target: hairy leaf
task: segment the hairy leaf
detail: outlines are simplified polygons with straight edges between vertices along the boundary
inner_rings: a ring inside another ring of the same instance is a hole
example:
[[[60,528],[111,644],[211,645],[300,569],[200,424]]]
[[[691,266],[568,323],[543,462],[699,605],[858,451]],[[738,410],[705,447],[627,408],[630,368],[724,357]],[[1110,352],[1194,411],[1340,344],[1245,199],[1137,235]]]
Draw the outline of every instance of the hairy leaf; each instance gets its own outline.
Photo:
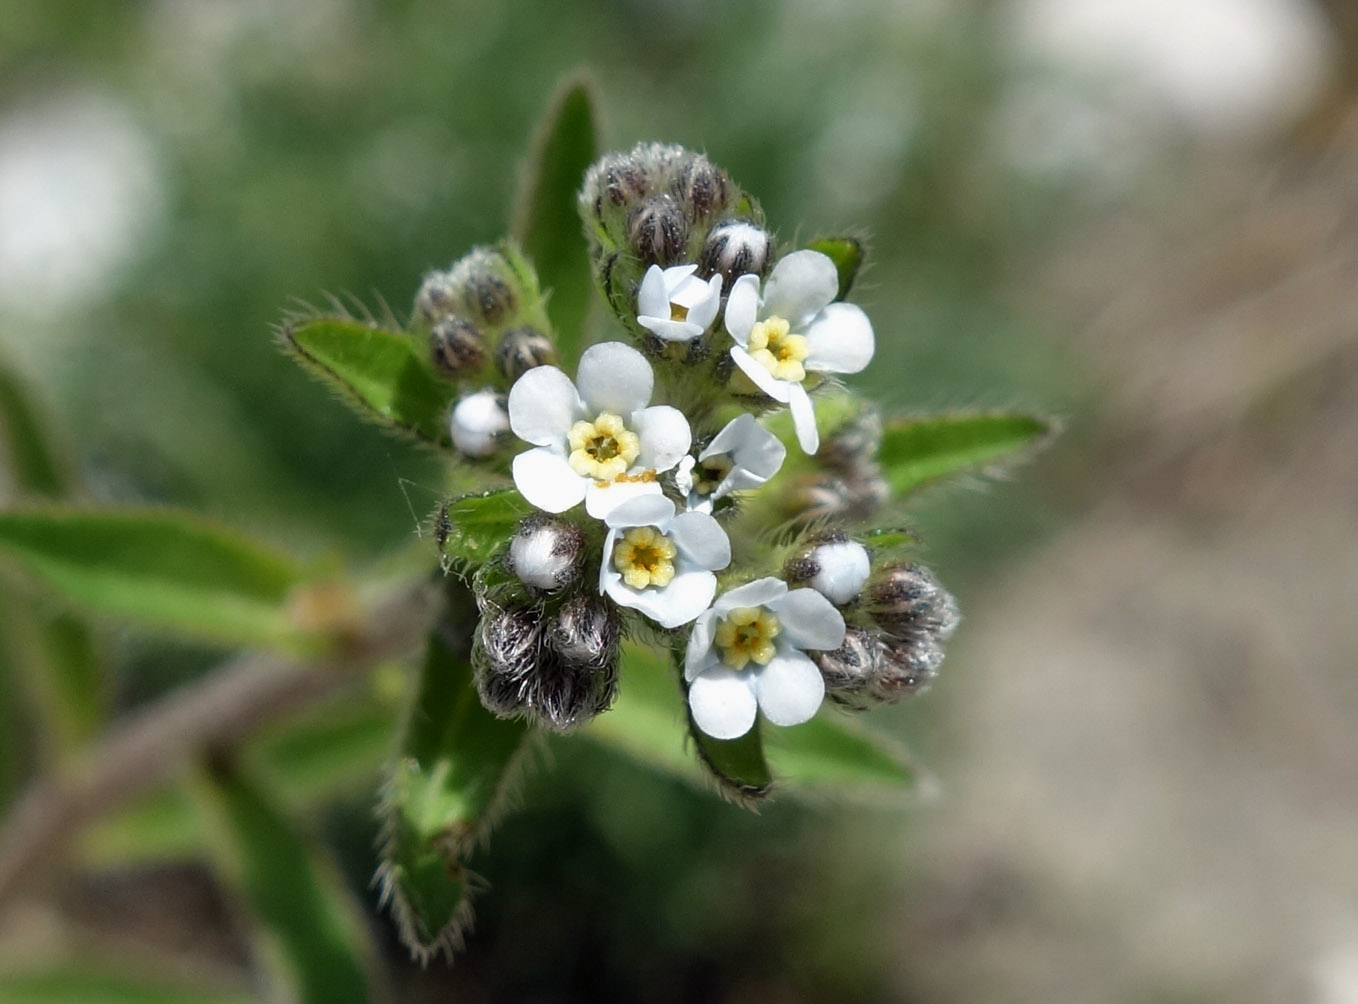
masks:
[[[449,436],[445,421],[454,393],[454,386],[433,376],[424,360],[422,347],[410,336],[344,317],[326,316],[290,324],[281,331],[285,343],[304,366],[337,391],[361,415],[393,429],[408,433],[433,444],[447,444]]]
[[[512,535],[519,521],[533,510],[517,491],[512,489],[499,490],[470,494],[453,499],[439,510],[436,525],[436,536],[441,550],[457,568],[482,564]]]
[[[97,612],[131,619],[150,626],[226,643],[276,643],[294,636],[283,605],[299,574],[291,560],[215,523],[185,514],[162,511],[85,510],[53,508],[0,512],[0,554],[13,559],[61,593]]]
[[[593,289],[585,245],[576,208],[576,194],[586,170],[599,153],[593,89],[583,78],[568,80],[559,91],[541,123],[522,182],[514,217],[513,234],[535,266],[541,284],[550,292],[549,311],[557,332],[560,355],[570,370],[582,347],[584,324]]]
[[[836,300],[842,300],[847,297],[864,261],[865,250],[861,241],[852,237],[826,237],[813,240],[806,244],[806,249],[817,251],[827,256],[834,262],[839,278],[839,283]]]
[[[969,473],[988,475],[1001,475],[1006,467],[1043,445],[1057,430],[1052,420],[1029,414],[989,412],[985,413],[957,413],[891,422],[885,429],[879,457],[882,468],[894,495],[903,496],[948,477]]]

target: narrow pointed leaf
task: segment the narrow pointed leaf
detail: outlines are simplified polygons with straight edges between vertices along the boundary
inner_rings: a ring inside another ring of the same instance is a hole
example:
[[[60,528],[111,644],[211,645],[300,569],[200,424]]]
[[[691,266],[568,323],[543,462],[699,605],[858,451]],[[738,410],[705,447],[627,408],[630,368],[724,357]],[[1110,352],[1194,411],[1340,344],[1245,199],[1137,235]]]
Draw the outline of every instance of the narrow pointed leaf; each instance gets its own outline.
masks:
[[[12,373],[0,366],[0,453],[14,489],[21,496],[55,499],[64,496],[70,489],[69,467],[19,379]]]
[[[424,348],[408,335],[342,317],[320,317],[288,325],[282,332],[283,340],[294,356],[308,369],[340,394],[361,416],[434,444],[447,443],[446,417],[454,394],[454,386],[433,376],[423,357]]]
[[[74,750],[94,735],[105,718],[106,702],[101,665],[89,627],[69,612],[44,610],[30,598],[16,593],[0,593],[0,655],[16,685],[22,686],[43,724],[43,739],[51,742],[59,753]]]
[[[457,947],[470,914],[468,858],[478,842],[483,840],[506,802],[528,732],[524,722],[499,719],[486,710],[479,701],[463,639],[452,642],[436,632],[431,635],[397,759],[389,773],[381,810],[384,823],[384,850],[379,876],[405,945],[420,959]]]
[[[1007,467],[1042,447],[1055,434],[1056,426],[1052,420],[1029,414],[992,412],[988,413],[957,413],[893,422],[886,427],[878,458],[894,496],[904,496],[945,478],[963,474],[1001,475]]]
[[[283,606],[299,575],[291,560],[222,526],[185,514],[160,511],[109,511],[54,508],[0,512],[0,556],[12,559],[64,595],[98,613],[131,619],[145,625],[226,643],[276,643],[295,636]]]
[[[827,237],[810,241],[805,249],[817,251],[828,256],[834,263],[840,279],[836,299],[841,301],[847,297],[862,266],[866,252],[861,241],[851,237]]]
[[[584,325],[593,287],[581,225],[576,209],[576,194],[586,170],[598,155],[598,139],[592,87],[583,79],[572,79],[560,89],[541,124],[521,186],[514,218],[513,234],[534,265],[543,287],[550,291],[549,312],[557,332],[561,357],[570,370],[581,349]]]
[[[761,723],[759,719],[745,736],[730,740],[715,739],[702,732],[690,718],[689,727],[698,757],[714,778],[724,793],[743,803],[752,803],[767,796],[773,787],[774,779],[772,770],[765,756]]]
[[[449,501],[440,509],[436,524],[436,537],[443,553],[459,568],[482,564],[509,539],[521,519],[533,511],[519,493],[511,488],[494,491],[468,494]]]
[[[80,963],[67,966],[52,966],[39,969],[0,974],[0,1000],[8,1004],[250,1004],[251,996],[245,992],[229,993],[185,987],[169,980],[161,981],[146,977],[143,965],[128,965],[126,971]]]
[[[208,769],[194,788],[197,803],[208,821],[215,864],[236,892],[256,926],[260,955],[281,999],[296,1000],[304,1004],[361,1004],[374,999],[367,968],[374,955],[358,915],[336,872],[302,836],[274,805],[233,767],[218,765]]]

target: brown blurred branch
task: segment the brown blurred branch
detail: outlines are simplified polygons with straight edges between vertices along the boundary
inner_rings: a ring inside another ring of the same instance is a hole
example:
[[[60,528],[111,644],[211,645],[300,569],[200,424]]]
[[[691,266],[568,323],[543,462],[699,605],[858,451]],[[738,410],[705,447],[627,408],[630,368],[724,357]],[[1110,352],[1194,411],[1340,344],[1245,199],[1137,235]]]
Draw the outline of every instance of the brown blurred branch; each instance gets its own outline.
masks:
[[[333,654],[308,660],[271,655],[251,655],[228,661],[200,680],[182,688],[118,724],[62,771],[36,781],[14,806],[0,829],[0,905],[10,898],[88,824],[136,796],[170,779],[174,770],[196,756],[235,745],[264,724],[322,699],[366,668],[411,650],[428,630],[434,609],[427,587],[403,589],[374,603]]]

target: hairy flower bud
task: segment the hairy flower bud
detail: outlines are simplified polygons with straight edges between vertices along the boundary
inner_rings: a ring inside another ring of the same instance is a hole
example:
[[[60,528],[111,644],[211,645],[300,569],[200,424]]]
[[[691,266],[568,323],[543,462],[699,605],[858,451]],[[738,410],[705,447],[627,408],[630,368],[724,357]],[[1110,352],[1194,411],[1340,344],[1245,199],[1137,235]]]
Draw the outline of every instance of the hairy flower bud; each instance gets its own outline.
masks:
[[[732,186],[726,173],[712,164],[704,155],[694,155],[679,170],[671,188],[678,202],[687,208],[694,219],[702,219],[725,209],[728,203]]]
[[[449,425],[451,438],[456,448],[465,455],[473,457],[484,457],[492,455],[496,450],[502,437],[509,429],[509,421],[503,397],[489,390],[483,390],[461,397],[452,411]]]
[[[815,589],[836,605],[845,605],[856,598],[870,573],[870,563],[866,548],[840,533],[819,544],[806,554],[789,562],[784,577],[790,582],[804,583]]]
[[[856,627],[849,627],[841,648],[826,652],[812,652],[811,657],[820,669],[827,688],[832,697],[837,693],[852,694],[862,692],[870,686],[878,668],[882,643],[870,631]]]
[[[886,639],[880,651],[878,669],[870,688],[872,698],[881,703],[893,703],[924,692],[937,676],[944,658],[944,651],[938,636],[922,634],[908,639]]]
[[[894,703],[923,692],[937,676],[944,657],[943,645],[933,636],[922,635],[908,640],[896,639],[854,626],[848,630],[840,648],[830,652],[813,653],[812,657],[821,671],[829,697],[842,705],[861,709],[877,704]]]
[[[460,293],[466,310],[483,323],[492,326],[500,324],[517,308],[517,298],[513,289],[504,276],[509,267],[504,257],[497,249],[477,248],[458,260],[448,272],[449,280]]]
[[[960,617],[955,599],[938,581],[931,571],[921,564],[889,564],[874,575],[867,589],[867,608],[876,622],[888,635],[905,641],[926,637],[942,642],[951,637],[958,625]]]
[[[549,591],[558,589],[572,581],[578,576],[583,563],[585,540],[583,532],[573,523],[540,514],[528,517],[521,521],[510,543],[508,560],[511,569],[523,583],[537,589]]]
[[[432,324],[445,317],[460,312],[463,308],[463,298],[462,291],[454,282],[448,272],[432,271],[424,276],[414,302],[415,321]]]
[[[644,265],[658,264],[663,267],[677,264],[684,255],[689,233],[688,219],[669,196],[656,196],[638,207],[630,216],[628,222],[628,237],[633,251]]]
[[[544,334],[530,327],[511,328],[503,337],[496,352],[496,364],[512,385],[527,371],[538,366],[555,364],[556,360],[556,350],[552,341]]]
[[[475,324],[461,317],[449,315],[436,322],[430,332],[430,349],[432,360],[439,371],[450,379],[475,373],[483,364],[486,353],[485,343],[480,330]]]
[[[763,276],[766,272],[771,258],[771,238],[767,231],[750,223],[742,221],[729,221],[720,224],[711,231],[705,241],[698,260],[698,275],[704,279],[717,274],[724,276],[724,288],[729,289],[734,280],[745,273]]]
[[[593,667],[603,670],[616,665],[620,641],[620,622],[616,607],[601,599],[584,593],[571,598],[561,607],[546,633],[547,644],[564,660],[572,665]]]

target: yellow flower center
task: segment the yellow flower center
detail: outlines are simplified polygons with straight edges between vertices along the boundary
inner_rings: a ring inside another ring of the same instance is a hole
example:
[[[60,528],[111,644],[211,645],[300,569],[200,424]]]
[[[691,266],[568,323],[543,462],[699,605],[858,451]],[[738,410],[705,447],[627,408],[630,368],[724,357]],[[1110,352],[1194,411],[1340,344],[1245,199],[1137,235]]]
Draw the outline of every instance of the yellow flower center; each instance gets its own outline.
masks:
[[[803,335],[790,333],[790,323],[785,319],[775,315],[754,324],[748,340],[747,351],[777,379],[792,382],[800,382],[805,378],[806,372],[802,364],[809,354],[807,339]]]
[[[762,666],[769,664],[775,653],[774,638],[780,633],[781,625],[776,615],[762,607],[745,607],[734,609],[716,625],[715,643],[724,664],[735,671],[743,669],[752,661]]]
[[[615,568],[629,587],[640,590],[652,586],[663,588],[669,584],[675,573],[673,562],[677,549],[670,539],[652,526],[629,528],[615,544],[612,559]]]
[[[611,483],[623,476],[640,454],[639,436],[627,429],[619,415],[603,411],[594,421],[577,421],[569,430],[568,439],[571,451],[568,461],[572,469],[582,476],[589,477],[604,483]]]
[[[734,465],[732,458],[726,454],[718,454],[697,462],[693,470],[693,490],[697,493],[703,495],[711,494],[732,469]]]
[[[689,312],[689,308],[673,302],[670,302],[671,321],[681,322],[687,319]]]

